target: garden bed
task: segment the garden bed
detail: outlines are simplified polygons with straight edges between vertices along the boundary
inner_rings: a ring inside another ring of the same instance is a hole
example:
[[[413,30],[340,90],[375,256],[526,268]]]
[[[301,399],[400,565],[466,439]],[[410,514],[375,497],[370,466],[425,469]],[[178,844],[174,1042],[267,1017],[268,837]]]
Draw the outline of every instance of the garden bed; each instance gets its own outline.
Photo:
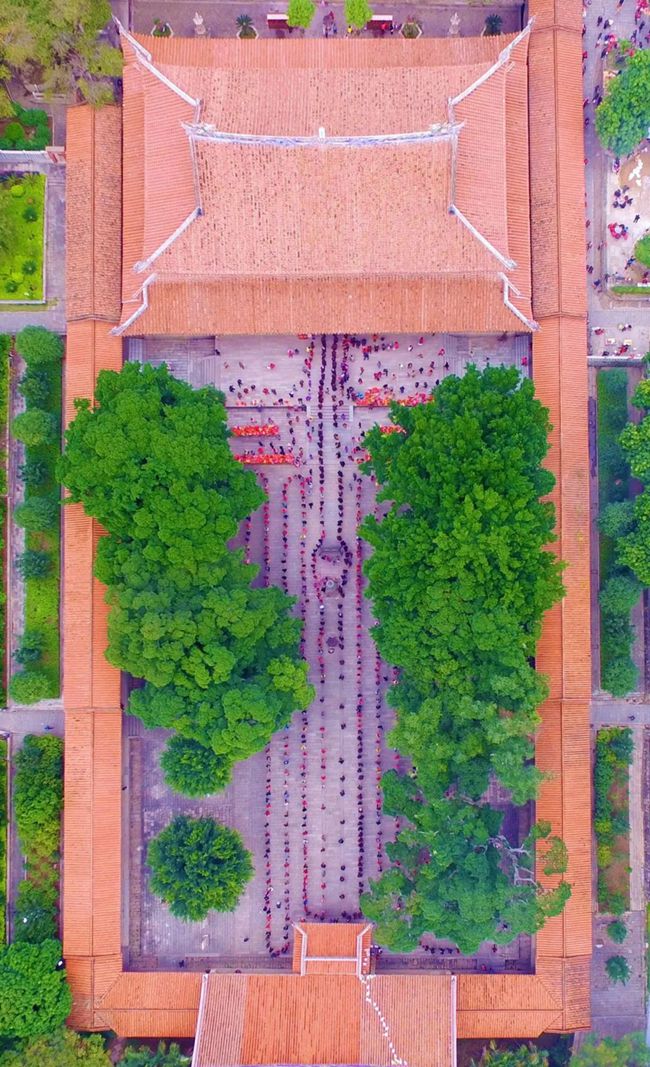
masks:
[[[14,102],[13,107],[13,114],[0,119],[0,150],[19,151],[35,151],[42,150],[51,143],[50,118],[43,109],[26,109]]]
[[[63,742],[58,736],[50,735],[27,735],[14,760],[14,813],[22,853],[25,859],[26,877],[19,885],[13,924],[13,940],[37,944],[46,939],[58,937],[61,816],[63,797]]]
[[[6,533],[7,521],[7,439],[11,338],[7,335],[0,335],[0,551],[0,646],[4,651],[6,647],[7,559],[6,549],[7,541]],[[6,652],[3,656],[2,670],[0,674],[0,699],[4,705],[6,698],[6,663]]]
[[[7,917],[6,913],[7,903],[7,880],[8,870],[7,866],[8,846],[8,796],[7,792],[8,784],[8,741],[4,738],[0,738],[0,909],[2,917],[2,925],[0,929],[0,946],[6,943]]]
[[[0,221],[3,233],[8,230],[7,250],[2,252],[0,259],[0,300],[18,303],[42,301],[44,297],[43,265],[44,259],[45,190],[46,186],[45,175],[31,174],[22,175],[8,174],[0,177]]]
[[[602,729],[597,733],[594,778],[595,814],[594,823],[597,845],[598,885],[598,905],[601,913],[619,915],[628,910],[630,901],[629,830],[629,767],[632,759],[633,741],[631,729],[613,728]]]

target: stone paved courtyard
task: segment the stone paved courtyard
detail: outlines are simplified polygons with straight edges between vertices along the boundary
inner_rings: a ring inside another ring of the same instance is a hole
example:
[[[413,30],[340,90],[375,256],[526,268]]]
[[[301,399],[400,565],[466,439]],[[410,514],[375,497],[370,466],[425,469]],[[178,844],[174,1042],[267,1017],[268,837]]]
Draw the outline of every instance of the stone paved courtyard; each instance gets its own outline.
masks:
[[[392,720],[384,698],[393,674],[377,657],[370,633],[372,618],[361,569],[368,548],[355,534],[361,517],[375,508],[375,483],[357,469],[363,433],[377,422],[388,423],[387,408],[361,406],[370,389],[391,389],[396,396],[426,395],[446,373],[463,373],[468,362],[516,365],[528,372],[528,338],[374,337],[361,338],[237,338],[130,342],[128,357],[168,363],[173,373],[198,385],[214,383],[226,393],[231,428],[267,424],[278,427],[277,435],[232,438],[234,453],[265,451],[294,461],[254,467],[269,499],[244,525],[237,542],[261,568],[257,581],[277,583],[298,599],[296,609],[305,620],[304,649],[317,695],[313,705],[273,738],[268,748],[237,767],[232,784],[222,795],[194,800],[173,794],[165,786],[158,763],[166,731],[145,731],[137,720],[125,717],[128,802],[125,806],[125,836],[129,853],[125,903],[131,967],[169,966],[250,968],[289,967],[294,922],[304,918],[346,919],[358,912],[360,894],[386,863],[384,844],[394,836],[394,821],[381,816],[379,777],[397,761],[384,742]],[[254,856],[255,875],[235,912],[190,925],[175,919],[147,890],[146,844],[176,812],[213,815],[238,828]],[[451,946],[435,945],[436,952],[421,951],[412,958],[414,965],[527,969],[531,944],[524,938],[495,954],[490,945],[474,959],[462,960]],[[511,831],[516,814],[507,815]]]

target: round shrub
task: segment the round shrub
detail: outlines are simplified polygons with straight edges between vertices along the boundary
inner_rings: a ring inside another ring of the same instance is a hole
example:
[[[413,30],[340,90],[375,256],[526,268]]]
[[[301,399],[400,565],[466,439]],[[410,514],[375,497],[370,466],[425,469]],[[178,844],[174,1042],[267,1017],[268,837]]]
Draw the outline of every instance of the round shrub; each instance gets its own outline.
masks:
[[[56,436],[57,424],[55,417],[46,411],[37,408],[33,408],[13,418],[11,426],[12,436],[29,446],[36,447],[52,442]]]
[[[631,575],[615,575],[608,579],[599,594],[599,600],[602,614],[619,615],[627,617],[639,598],[641,590],[639,582]]]
[[[19,390],[30,406],[45,407],[51,395],[51,375],[45,365],[28,367],[19,384]]]
[[[9,293],[15,293],[18,289],[18,285],[13,279],[9,279],[5,284],[5,290]]]
[[[611,940],[618,944],[620,944],[624,942],[627,936],[628,931],[625,923],[619,919],[615,919],[608,924],[607,928],[607,932]]]
[[[26,630],[22,636],[19,648],[13,658],[23,667],[27,667],[31,664],[38,663],[42,653],[44,641],[43,634],[37,630]]]
[[[650,266],[650,234],[646,234],[636,242],[634,249],[635,258],[641,263],[646,266]]]
[[[24,275],[29,276],[35,274],[37,269],[37,265],[35,261],[31,260],[27,260],[23,262],[22,267]]]
[[[628,533],[634,525],[634,503],[630,500],[613,502],[604,508],[598,519],[598,525],[602,533],[607,536],[616,539]]]
[[[28,365],[57,362],[61,360],[63,352],[63,346],[62,339],[56,334],[41,326],[27,326],[16,336],[16,349]]]
[[[37,221],[38,217],[38,212],[34,206],[28,205],[23,212],[23,219],[28,222],[32,222]]]
[[[9,694],[16,703],[23,704],[32,704],[51,696],[51,686],[49,678],[42,670],[25,670],[14,675],[11,679],[9,685]]]
[[[14,517],[16,524],[29,532],[42,532],[52,529],[58,520],[59,510],[59,501],[53,497],[44,496],[42,497],[34,497],[17,506],[14,511]]]
[[[11,186],[10,192],[11,196],[17,199],[23,197],[24,193],[24,185],[18,183]]]
[[[254,874],[250,853],[245,849],[239,833],[209,818],[192,819],[186,816],[178,816],[149,844],[147,862],[152,872],[150,883],[152,892],[163,899],[168,905],[172,914],[187,921],[201,921],[212,910],[227,912],[235,909],[242,891]]]
[[[23,282],[23,276],[22,272],[14,271],[11,275],[11,279],[18,285]]]
[[[622,697],[633,691],[637,684],[638,672],[636,666],[629,657],[623,657],[612,660],[604,666],[601,675],[601,684],[603,689],[615,697]]]
[[[624,985],[628,982],[630,975],[630,968],[627,960],[624,956],[613,956],[608,958],[605,965],[606,972],[611,981],[615,983],[619,982]]]
[[[16,565],[18,571],[24,579],[45,577],[50,572],[52,565],[52,560],[48,552],[28,549],[17,558]]]
[[[203,796],[217,792],[225,788],[230,781],[232,764],[222,756],[218,755],[195,740],[176,735],[169,740],[160,760],[166,783],[175,791],[190,796]]]
[[[19,122],[10,122],[5,128],[3,138],[11,144],[16,145],[25,138],[25,132]]]

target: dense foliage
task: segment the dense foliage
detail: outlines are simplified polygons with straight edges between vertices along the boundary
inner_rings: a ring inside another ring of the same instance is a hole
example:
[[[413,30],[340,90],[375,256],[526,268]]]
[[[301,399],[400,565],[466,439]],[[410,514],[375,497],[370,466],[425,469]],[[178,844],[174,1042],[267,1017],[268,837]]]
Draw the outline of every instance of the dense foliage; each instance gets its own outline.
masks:
[[[14,758],[14,812],[22,852],[25,858],[27,877],[20,882],[14,917],[14,940],[37,943],[57,936],[58,884],[58,861],[60,841],[60,826],[63,797],[63,744],[60,738],[50,735],[27,735]]]
[[[27,109],[14,102],[11,107],[11,113],[12,121],[7,124],[0,136],[0,149],[17,151],[42,150],[51,143],[50,124],[49,115],[42,109]]]
[[[45,193],[46,177],[41,174],[19,174],[6,173],[0,175],[0,260],[0,300],[15,301],[39,301],[43,299],[43,253],[44,231]]]
[[[596,739],[594,773],[594,799],[595,805],[594,826],[597,844],[598,884],[598,898],[601,911],[617,915],[625,911],[629,903],[628,842],[628,780],[634,745],[632,731],[627,728],[610,727],[599,731]]]
[[[5,942],[5,920],[7,872],[8,819],[7,800],[8,764],[8,742],[3,736],[0,740],[0,945]]]
[[[625,61],[620,73],[607,83],[605,98],[596,111],[596,129],[603,146],[619,156],[627,156],[646,138],[650,121],[650,54],[645,50],[639,50]]]
[[[120,1062],[123,1067],[189,1067],[190,1057],[184,1055],[180,1050],[179,1045],[173,1042],[168,1045],[161,1041],[154,1051],[146,1046],[130,1047],[126,1049]]]
[[[26,84],[40,83],[48,97],[57,94],[67,95],[76,89],[82,98],[97,105],[113,98],[111,79],[121,76],[122,63],[119,51],[100,39],[99,35],[111,18],[110,4],[104,0],[35,0],[27,4],[22,0],[0,0],[0,61],[4,77],[17,76]],[[12,102],[3,88],[0,100],[0,116],[12,114]]]
[[[9,404],[9,382],[11,339],[8,335],[0,334],[0,434],[4,436],[8,420]],[[0,449],[0,549],[4,549],[4,538],[3,534],[7,508],[7,459],[4,447]],[[5,584],[3,576],[5,561],[3,552],[1,557],[0,570],[0,643],[4,648],[5,640],[6,618],[6,601]],[[0,698],[3,704],[7,701],[4,690],[4,684],[0,680]]]
[[[538,1049],[530,1043],[522,1045],[515,1049],[498,1049],[494,1041],[484,1050],[479,1063],[472,1062],[472,1067],[548,1067],[549,1061],[548,1052]]]
[[[631,529],[633,505],[629,498],[629,465],[619,438],[628,421],[627,372],[622,368],[598,371],[597,384],[598,414],[598,450],[600,553],[600,623],[601,631],[600,654],[600,685],[614,696],[624,696],[636,687],[638,673],[631,656],[634,634],[631,622],[631,611],[640,596],[639,584],[630,570],[618,557],[616,546],[620,538]]]
[[[345,17],[347,25],[356,29],[364,29],[372,17],[373,12],[367,0],[345,0]]]
[[[644,1033],[629,1033],[622,1038],[616,1039],[609,1037],[600,1040],[597,1036],[590,1034],[578,1051],[574,1053],[571,1062],[571,1067],[650,1067],[650,1049],[646,1043]]]
[[[25,442],[25,463],[19,468],[24,486],[25,502],[14,509],[14,520],[26,530],[26,550],[18,562],[19,569],[25,580],[25,629],[16,661],[23,669],[10,680],[10,694],[18,703],[32,703],[43,698],[58,696],[60,689],[59,666],[59,594],[60,504],[55,472],[60,451],[61,395],[61,361],[63,346],[59,336],[41,327],[26,327],[16,337],[16,347],[26,364],[26,370],[18,386],[26,402],[26,413],[14,419],[11,430]],[[38,652],[31,656],[27,647]]]
[[[172,377],[166,369],[127,363],[120,373],[102,372],[97,381],[95,409],[86,401],[77,401],[77,414],[66,433],[67,446],[59,472],[72,497],[101,522],[110,534],[99,542],[95,574],[107,585],[110,606],[108,660],[148,683],[132,693],[128,709],[151,727],[164,726],[215,751],[225,768],[261,749],[276,730],[288,723],[294,711],[306,707],[313,697],[305,663],[298,655],[300,622],[289,614],[293,601],[277,587],[251,588],[258,568],[244,562],[242,551],[228,548],[241,522],[265,498],[253,475],[236,462],[230,450],[223,397],[212,388],[196,390]]]
[[[26,1038],[50,1033],[63,1024],[71,1009],[72,1000],[61,961],[61,944],[55,940],[46,940],[40,944],[14,943],[0,950],[0,1038]]]
[[[608,977],[614,983],[626,984],[629,980],[630,976],[630,967],[626,958],[620,955],[616,955],[608,958],[605,965],[605,969]]]
[[[47,1035],[35,1037],[20,1043],[15,1048],[0,1055],[0,1067],[111,1067],[112,1062],[101,1036],[96,1034],[83,1036],[66,1027],[62,1027]]]
[[[169,740],[160,760],[166,782],[173,789],[188,796],[202,796],[217,792],[225,788],[231,779],[231,764],[213,751],[190,738],[186,738],[176,735]]]
[[[644,379],[638,386],[632,398],[633,404],[644,414],[640,422],[628,422],[620,436],[620,443],[628,462],[632,476],[642,483],[643,491],[635,498],[628,527],[617,540],[616,547],[620,563],[629,568],[643,585],[650,586],[650,416],[650,379]]]
[[[210,818],[193,819],[186,816],[178,816],[149,844],[147,860],[152,872],[150,883],[151,891],[162,898],[168,905],[172,914],[188,921],[204,920],[210,910],[231,911],[235,909],[242,892],[254,873],[250,853],[244,848],[240,835],[234,830],[224,826]]]
[[[502,815],[480,801],[493,775],[499,778],[519,805],[534,797],[540,777],[532,762],[538,705],[546,696],[546,685],[532,664],[543,614],[562,594],[559,562],[544,546],[554,539],[554,508],[540,500],[553,487],[553,476],[541,466],[548,447],[548,413],[534,397],[533,383],[519,378],[516,369],[488,369],[482,374],[472,367],[462,379],[447,377],[436,391],[434,402],[411,408],[394,406],[391,419],[406,432],[387,435],[374,428],[364,439],[371,457],[365,467],[378,477],[379,499],[392,502],[384,520],[367,517],[360,530],[375,551],[365,566],[377,624],[372,632],[383,658],[402,671],[389,696],[398,716],[389,742],[414,763],[415,776],[405,780],[389,775],[384,781],[386,810],[405,813],[411,825],[400,832],[389,854],[403,865],[384,874],[362,901],[365,914],[377,923],[377,938],[391,947],[414,948],[424,930],[454,941],[467,953],[487,937],[505,943],[519,930],[538,930],[547,916],[561,910],[570,888],[562,881],[547,895],[532,875],[535,840],[546,837],[550,866],[560,874],[567,864],[559,841],[548,839],[548,828],[533,832],[520,854],[500,833]]]
[[[636,242],[634,249],[634,253],[636,260],[646,266],[650,266],[650,234],[646,234]]]
[[[307,28],[311,23],[313,19],[315,11],[315,5],[314,0],[289,0],[287,11],[287,22],[290,27],[298,27]]]

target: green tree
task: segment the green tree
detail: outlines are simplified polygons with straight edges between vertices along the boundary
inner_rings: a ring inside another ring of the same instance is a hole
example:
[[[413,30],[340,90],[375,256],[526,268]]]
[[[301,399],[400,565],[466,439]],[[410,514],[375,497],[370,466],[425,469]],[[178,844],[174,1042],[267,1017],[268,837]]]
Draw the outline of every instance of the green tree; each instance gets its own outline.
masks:
[[[30,735],[25,736],[23,744],[14,757],[14,812],[19,836],[25,852],[36,846],[47,852],[52,851],[52,841],[56,846],[59,837],[60,815],[63,797],[63,741],[54,735]]]
[[[190,1058],[181,1053],[179,1045],[173,1042],[168,1045],[161,1041],[155,1051],[145,1046],[133,1047],[128,1047],[119,1063],[124,1067],[185,1067],[190,1064]]]
[[[629,532],[634,526],[634,505],[632,500],[623,500],[607,504],[601,511],[598,518],[598,525],[602,534],[615,539]]]
[[[495,1042],[491,1042],[489,1046],[485,1048],[479,1062],[472,1061],[472,1067],[548,1067],[549,1061],[547,1052],[539,1049],[530,1043],[524,1044],[513,1050],[505,1049],[498,1049]]]
[[[290,27],[297,27],[308,28],[313,19],[315,11],[315,3],[311,0],[289,0],[287,12],[287,22]]]
[[[160,760],[166,782],[174,790],[188,796],[205,796],[222,790],[228,785],[231,778],[231,765],[227,760],[190,738],[186,738],[176,735],[169,740]]]
[[[607,932],[612,941],[619,944],[623,943],[626,940],[628,932],[626,925],[621,919],[615,919],[608,924],[607,928]]]
[[[51,683],[47,673],[37,669],[29,669],[18,672],[10,678],[9,693],[13,701],[18,704],[32,704],[47,698],[50,693]]]
[[[29,446],[39,446],[52,442],[56,434],[56,420],[49,412],[33,408],[16,416],[12,421],[11,430],[14,437]]]
[[[359,29],[363,29],[370,20],[373,14],[372,8],[368,4],[367,0],[345,0],[345,17],[347,25]]]
[[[16,566],[18,571],[24,579],[37,577],[44,577],[51,571],[52,565],[52,560],[50,554],[45,551],[28,549],[17,558]]]
[[[51,496],[43,496],[41,497],[31,497],[23,503],[16,506],[14,510],[14,520],[17,525],[31,532],[41,532],[50,529],[56,524],[59,513],[59,503],[57,499]]]
[[[628,1034],[619,1040],[609,1037],[600,1040],[594,1035],[589,1035],[580,1049],[572,1055],[571,1067],[650,1067],[650,1050],[646,1044],[644,1034],[638,1032]]]
[[[40,326],[26,326],[17,334],[15,343],[16,351],[22,356],[29,369],[39,364],[47,364],[60,361],[63,354],[63,342],[59,335]]]
[[[625,62],[621,72],[607,83],[605,98],[596,111],[596,129],[603,146],[619,156],[629,156],[647,135],[650,122],[650,54],[645,50],[639,50]]]
[[[635,243],[634,254],[637,260],[645,266],[650,266],[650,234],[646,234]]]
[[[62,1025],[72,1008],[72,999],[61,960],[61,944],[54,940],[47,940],[38,945],[15,943],[0,949],[0,1038],[25,1038],[49,1034]]]
[[[275,730],[288,723],[294,711],[308,706],[314,693],[307,681],[307,665],[298,655],[301,622],[290,615],[293,600],[276,587],[251,588],[258,567],[245,563],[242,551],[228,547],[242,520],[265,499],[253,475],[235,460],[230,449],[223,396],[210,387],[197,390],[171,376],[166,369],[127,363],[120,373],[102,372],[97,380],[95,408],[86,401],[77,401],[77,414],[66,433],[67,447],[58,469],[72,501],[79,501],[110,533],[99,542],[95,574],[108,586],[109,615],[107,659],[148,683],[131,695],[129,709],[149,726],[171,728],[211,749],[229,765],[264,747]]]
[[[172,914],[188,921],[199,921],[205,918],[211,910],[224,911],[234,910],[247,883],[254,874],[250,853],[244,848],[240,835],[236,831],[222,825],[210,818],[193,819],[186,816],[178,816],[149,844],[147,860],[152,872],[150,883],[151,891],[162,898],[168,905]]]
[[[626,984],[630,976],[630,968],[627,960],[624,956],[618,955],[607,958],[605,966],[606,972],[610,980],[614,983]]]
[[[0,1067],[111,1067],[111,1060],[105,1048],[104,1039],[99,1035],[83,1036],[63,1026],[49,1035],[36,1037],[24,1042],[20,1048],[4,1052],[0,1057]]]
[[[27,4],[20,0],[0,0],[0,63],[3,68],[3,77],[18,76],[24,83],[41,82],[48,97],[57,94],[67,95],[74,89],[82,99],[89,99],[96,88],[111,89],[111,82],[107,79],[120,77],[122,68],[121,56],[118,50],[98,38],[111,18],[110,4],[105,0],[35,0]],[[3,114],[11,110],[3,93]]]

